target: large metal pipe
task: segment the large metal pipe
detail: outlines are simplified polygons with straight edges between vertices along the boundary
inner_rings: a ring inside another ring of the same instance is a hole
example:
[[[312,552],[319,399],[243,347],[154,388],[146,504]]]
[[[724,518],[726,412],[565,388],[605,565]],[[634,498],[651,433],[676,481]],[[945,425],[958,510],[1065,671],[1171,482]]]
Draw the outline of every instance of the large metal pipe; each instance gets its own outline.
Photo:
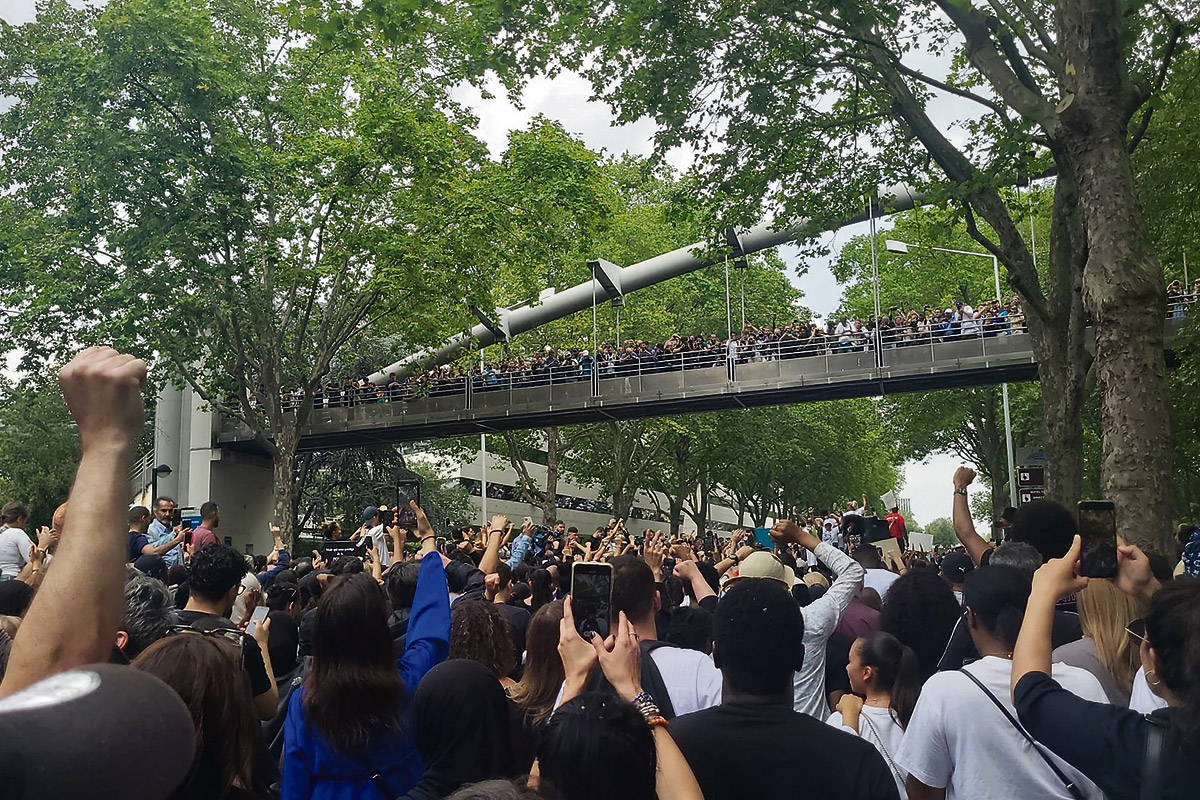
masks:
[[[511,337],[589,308],[594,304],[611,299],[615,295],[594,278],[553,295],[538,304],[498,310],[501,325]],[[624,295],[717,263],[715,259],[703,257],[711,249],[709,243],[700,241],[619,269],[617,286]],[[482,347],[501,340],[492,327],[481,323],[455,336],[438,348],[421,351],[406,357],[371,375],[369,380],[376,384],[385,383],[390,373],[406,374],[415,367],[445,363],[476,341]],[[791,242],[804,232],[807,220],[777,230],[772,223],[762,223],[738,235],[742,253],[750,254]],[[872,205],[876,216],[909,210],[924,203],[924,196],[907,186],[899,185],[882,191]],[[870,219],[871,210],[865,211],[828,229],[833,230]]]

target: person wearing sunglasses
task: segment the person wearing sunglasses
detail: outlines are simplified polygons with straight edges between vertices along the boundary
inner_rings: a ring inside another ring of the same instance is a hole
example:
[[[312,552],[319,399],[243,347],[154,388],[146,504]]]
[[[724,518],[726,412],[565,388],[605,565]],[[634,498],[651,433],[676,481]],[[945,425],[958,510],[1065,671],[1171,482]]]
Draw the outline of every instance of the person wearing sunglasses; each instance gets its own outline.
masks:
[[[240,632],[230,618],[235,602],[244,589],[243,580],[249,569],[243,557],[234,548],[221,544],[212,544],[194,554],[188,566],[189,598],[186,607],[178,614],[181,625],[201,630],[223,630],[242,639],[242,662],[250,681],[256,711],[261,720],[271,720],[277,712],[278,692],[273,676],[268,647],[270,619],[255,627],[253,636]]]
[[[1013,657],[1012,696],[1020,721],[1033,737],[1096,783],[1109,798],[1193,798],[1200,783],[1200,674],[1195,667],[1200,656],[1200,582],[1181,578],[1162,587],[1154,577],[1147,556],[1135,546],[1118,546],[1117,588],[1150,604],[1146,618],[1130,621],[1126,633],[1136,641],[1146,678],[1153,692],[1166,701],[1166,707],[1145,715],[1129,709],[1082,700],[1067,693],[1050,676],[1050,627],[1055,600],[1087,587],[1089,579],[1077,575],[1081,542],[1077,535],[1065,557],[1048,561],[1037,573]]]

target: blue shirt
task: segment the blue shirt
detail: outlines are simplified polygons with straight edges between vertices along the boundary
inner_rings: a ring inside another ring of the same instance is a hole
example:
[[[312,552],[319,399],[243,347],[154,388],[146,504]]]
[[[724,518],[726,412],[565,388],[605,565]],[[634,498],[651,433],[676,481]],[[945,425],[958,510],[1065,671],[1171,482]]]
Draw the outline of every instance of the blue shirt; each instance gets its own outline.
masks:
[[[173,539],[175,534],[171,529],[160,521],[156,519],[151,522],[147,533],[147,537],[150,544],[157,547]],[[181,547],[177,546],[162,554],[165,565],[169,568],[179,562],[181,557]]]
[[[278,574],[290,567],[290,553],[285,549],[279,551],[277,564],[271,566],[266,570],[256,575],[262,590],[265,592],[275,579]]]
[[[284,731],[281,800],[380,800],[375,778],[376,774],[387,787],[389,798],[407,794],[420,780],[425,770],[413,740],[407,709],[401,732],[385,732],[370,743],[364,752],[352,758],[335,749],[323,736],[306,722],[303,705],[305,686],[291,693]],[[449,654],[450,606],[445,571],[439,553],[429,553],[421,561],[414,601],[409,619],[405,651],[397,662],[398,672],[411,697],[422,677]]]
[[[511,550],[510,558],[507,562],[510,568],[514,568],[517,564],[521,563],[532,544],[532,537],[522,534],[514,540]]]

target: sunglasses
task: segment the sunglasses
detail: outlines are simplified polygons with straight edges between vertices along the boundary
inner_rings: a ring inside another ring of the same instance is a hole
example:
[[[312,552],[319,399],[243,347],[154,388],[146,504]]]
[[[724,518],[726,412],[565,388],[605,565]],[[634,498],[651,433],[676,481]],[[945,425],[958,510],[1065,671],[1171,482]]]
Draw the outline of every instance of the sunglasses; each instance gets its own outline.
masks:
[[[1139,646],[1143,644],[1147,643],[1146,632],[1146,620],[1143,618],[1132,619],[1126,627],[1126,631],[1135,641]]]
[[[236,647],[239,662],[245,667],[244,650],[245,637],[240,631],[221,628],[203,630],[184,625],[173,625],[167,629],[167,636],[182,635],[200,635],[223,640]]]

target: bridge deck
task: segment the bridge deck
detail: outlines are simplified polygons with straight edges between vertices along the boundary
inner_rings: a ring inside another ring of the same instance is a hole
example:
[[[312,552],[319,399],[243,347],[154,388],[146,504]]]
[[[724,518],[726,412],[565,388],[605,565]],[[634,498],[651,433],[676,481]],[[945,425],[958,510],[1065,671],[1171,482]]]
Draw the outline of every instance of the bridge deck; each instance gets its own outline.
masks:
[[[459,391],[403,401],[314,410],[300,441],[301,450],[332,449],[476,433],[780,404],[912,392],[1035,379],[1038,371],[1027,334],[935,343],[884,350],[840,353],[739,364],[732,382],[724,365],[563,382],[544,382],[534,387],[481,389],[463,384]],[[249,431],[234,420],[222,419],[215,434],[219,444],[254,448]]]

